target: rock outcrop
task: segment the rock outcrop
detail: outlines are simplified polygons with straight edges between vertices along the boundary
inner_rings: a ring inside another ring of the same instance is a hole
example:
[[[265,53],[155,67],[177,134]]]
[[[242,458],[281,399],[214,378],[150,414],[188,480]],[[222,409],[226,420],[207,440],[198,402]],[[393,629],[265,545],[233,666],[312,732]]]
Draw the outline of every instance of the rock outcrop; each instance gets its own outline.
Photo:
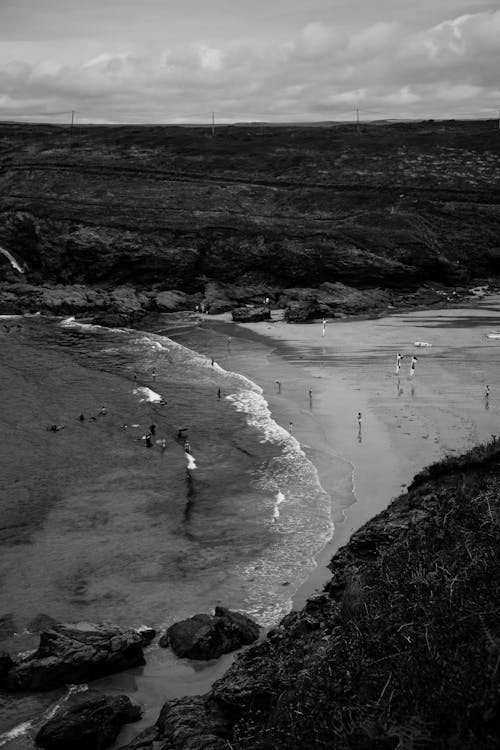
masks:
[[[223,654],[235,650],[256,640],[259,635],[259,626],[249,617],[222,607],[215,607],[215,615],[199,614],[170,626],[164,635],[160,638],[159,645],[163,647],[170,646],[178,657],[202,660],[216,659]]]
[[[257,322],[271,319],[271,313],[269,308],[264,306],[258,307],[247,307],[241,307],[232,310],[232,317],[233,321],[241,323],[248,322]]]
[[[115,626],[79,623],[75,624],[56,624],[51,629],[41,633],[39,647],[33,654],[15,661],[10,668],[4,681],[6,689],[12,691],[35,690],[50,690],[68,683],[80,683],[89,681],[108,674],[144,664],[143,646],[144,642],[140,633],[134,629],[124,630]]]
[[[102,750],[115,740],[123,724],[136,721],[141,717],[141,710],[139,706],[133,704],[126,695],[112,696],[107,696],[96,691],[90,691],[86,693],[71,696],[68,703],[38,731],[35,740],[37,746],[50,750]]]

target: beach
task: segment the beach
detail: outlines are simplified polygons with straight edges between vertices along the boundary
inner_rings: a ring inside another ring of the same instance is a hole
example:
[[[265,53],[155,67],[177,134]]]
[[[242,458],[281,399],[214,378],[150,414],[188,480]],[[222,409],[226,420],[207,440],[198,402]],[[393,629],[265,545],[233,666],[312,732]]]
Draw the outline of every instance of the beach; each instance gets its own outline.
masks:
[[[491,296],[473,307],[397,314],[373,320],[328,320],[323,336],[321,321],[292,325],[281,321],[234,325],[227,316],[207,317],[201,324],[177,323],[160,316],[152,327],[153,339],[136,337],[124,360],[123,339],[106,338],[105,349],[89,350],[85,333],[76,329],[70,347],[86,347],[75,365],[44,345],[44,381],[31,384],[33,349],[15,348],[18,379],[16,397],[4,410],[4,451],[13,446],[9,474],[3,477],[4,494],[12,493],[9,509],[19,544],[36,544],[21,581],[14,571],[20,548],[4,546],[12,560],[3,574],[10,608],[26,609],[22,626],[39,610],[61,617],[80,612],[97,619],[117,619],[128,625],[163,625],[220,603],[231,608],[255,610],[267,628],[292,606],[298,607],[328,579],[327,562],[353,531],[385,507],[429,463],[488,439],[499,430],[500,342],[486,335],[500,326],[500,300]],[[126,692],[146,708],[142,721],[122,731],[117,748],[154,720],[165,698],[204,692],[232,661],[231,654],[212,664],[195,665],[175,658],[170,651],[152,647],[146,654],[147,666],[98,681],[95,686],[109,693]],[[197,427],[190,437],[197,463],[195,506],[190,505],[185,486],[186,459],[173,437],[184,416]],[[57,475],[58,496],[17,490],[25,465],[44,467],[44,487],[53,487]],[[135,441],[153,419],[170,444],[164,457]],[[67,425],[61,433],[37,435],[37,422],[49,423],[56,412]],[[140,387],[169,396],[167,413],[155,402],[142,402]],[[81,407],[96,414],[104,402],[109,414],[83,426],[76,421]],[[94,571],[85,560],[85,545],[99,550]],[[78,482],[71,478],[71,496],[65,497],[75,455],[79,466]],[[49,581],[50,566],[61,566],[61,554],[66,573]],[[18,723],[31,717],[34,709],[29,702],[17,715]],[[399,377],[395,373],[397,351],[404,356]],[[409,377],[411,355],[417,355],[415,376]],[[66,433],[67,438],[55,453],[53,443]],[[47,590],[56,610],[45,610]],[[168,348],[169,362],[163,365],[161,346]],[[141,424],[136,428],[116,429],[120,423]],[[106,371],[100,370],[102,351],[106,351]],[[151,366],[158,368],[158,381],[151,378]],[[491,387],[488,403],[484,397],[486,383]],[[45,567],[36,566],[43,550]],[[415,341],[430,343],[430,347],[415,347]],[[35,519],[31,504],[39,498]],[[170,346],[167,339],[182,345],[182,349]],[[6,747],[22,747],[13,739]],[[29,511],[30,525],[21,519]],[[102,576],[102,564],[111,565]],[[132,377],[139,372],[139,387]],[[72,553],[64,552],[70,540]]]

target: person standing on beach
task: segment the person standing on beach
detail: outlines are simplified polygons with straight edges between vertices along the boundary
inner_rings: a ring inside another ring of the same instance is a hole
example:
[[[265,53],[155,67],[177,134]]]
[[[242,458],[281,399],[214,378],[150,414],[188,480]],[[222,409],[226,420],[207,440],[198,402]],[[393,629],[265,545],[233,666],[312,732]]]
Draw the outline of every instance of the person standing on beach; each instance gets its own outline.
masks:
[[[417,361],[417,359],[413,354],[411,361],[411,363],[409,375],[410,378],[414,376],[415,372],[415,365]]]
[[[312,389],[309,389],[309,402],[311,408],[312,405]]]
[[[292,434],[293,432],[293,422],[290,422],[289,425],[289,433]]]
[[[396,373],[398,376],[400,369],[400,365],[403,358],[403,357],[398,351],[397,355],[396,368]]]
[[[221,391],[220,386],[218,389],[217,396],[220,401],[221,395]]]
[[[144,437],[147,449],[152,447],[151,437],[151,434],[149,433],[147,433]]]
[[[485,409],[489,410],[489,399],[490,389],[488,384],[487,384],[485,389],[485,393],[484,397],[485,401]]]
[[[278,393],[281,393],[281,382],[277,380],[278,381],[275,381],[278,387]]]
[[[228,336],[227,339],[227,345],[228,349],[230,349],[231,343],[231,336]]]
[[[358,423],[358,427],[361,432],[362,424],[362,416],[361,412],[358,412],[357,419]]]
[[[325,334],[327,321],[326,318],[323,318],[322,323],[322,336],[324,337]]]
[[[184,451],[189,454],[191,454],[191,449],[189,441],[186,440],[185,444],[184,445]]]

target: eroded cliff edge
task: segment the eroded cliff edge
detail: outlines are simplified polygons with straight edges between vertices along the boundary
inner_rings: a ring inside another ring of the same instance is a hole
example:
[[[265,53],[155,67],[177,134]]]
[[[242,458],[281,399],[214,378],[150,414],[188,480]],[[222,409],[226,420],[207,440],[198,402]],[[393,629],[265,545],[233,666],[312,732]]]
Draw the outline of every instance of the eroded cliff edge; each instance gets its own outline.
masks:
[[[310,599],[302,611],[289,613],[263,642],[246,650],[206,696],[175,699],[166,703],[156,724],[127,746],[127,750],[181,750],[206,749],[259,750],[335,748],[339,750],[398,747],[483,749],[498,748],[500,728],[500,443],[494,436],[488,445],[477,447],[464,456],[443,461],[418,474],[406,493],[394,500],[387,509],[362,527],[330,562],[332,578],[322,594]]]
[[[137,288],[177,289],[189,293],[202,292],[208,280],[227,283],[263,283],[280,287],[314,287],[324,282],[338,282],[360,288],[404,289],[430,281],[451,284],[467,283],[471,278],[498,274],[500,267],[500,139],[493,122],[451,122],[366,124],[359,136],[351,126],[285,127],[238,126],[217,128],[214,138],[208,129],[184,127],[78,127],[71,131],[57,126],[0,124],[0,245],[13,254],[21,265],[26,264],[29,281],[110,285],[132,284]]]

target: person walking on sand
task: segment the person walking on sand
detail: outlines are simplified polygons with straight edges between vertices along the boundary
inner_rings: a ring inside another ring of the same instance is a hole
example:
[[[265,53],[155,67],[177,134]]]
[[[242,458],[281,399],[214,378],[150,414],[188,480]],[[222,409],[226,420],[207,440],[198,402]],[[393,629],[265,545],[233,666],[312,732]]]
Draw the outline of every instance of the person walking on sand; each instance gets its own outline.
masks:
[[[417,359],[413,354],[411,361],[409,376],[410,378],[414,376],[415,372],[415,365],[417,361]]]
[[[403,357],[398,351],[397,355],[396,366],[396,372],[397,376],[399,374],[401,362],[403,358]]]

